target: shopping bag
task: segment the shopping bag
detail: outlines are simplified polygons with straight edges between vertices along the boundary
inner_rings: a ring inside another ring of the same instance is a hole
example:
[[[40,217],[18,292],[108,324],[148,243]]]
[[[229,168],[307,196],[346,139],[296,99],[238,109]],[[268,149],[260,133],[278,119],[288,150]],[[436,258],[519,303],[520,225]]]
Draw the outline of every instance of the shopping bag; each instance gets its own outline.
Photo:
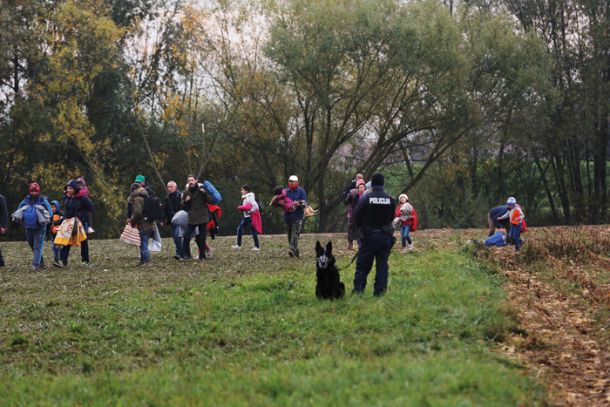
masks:
[[[148,247],[151,252],[161,252],[162,248],[162,242],[160,234],[157,226],[155,222],[152,238],[152,240],[150,239],[149,238]]]
[[[140,240],[141,242],[140,235],[138,229],[133,227],[128,223],[125,227],[120,237],[121,241],[129,245],[140,246]]]
[[[304,216],[306,217],[310,217],[316,215],[317,211],[318,210],[314,210],[310,205],[306,205],[304,208]]]

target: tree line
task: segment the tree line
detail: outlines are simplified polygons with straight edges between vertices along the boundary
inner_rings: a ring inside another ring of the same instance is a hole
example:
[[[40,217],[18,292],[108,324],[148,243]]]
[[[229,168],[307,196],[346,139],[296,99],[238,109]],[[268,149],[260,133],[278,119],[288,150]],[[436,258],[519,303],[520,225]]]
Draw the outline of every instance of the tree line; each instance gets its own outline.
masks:
[[[531,224],[602,223],[608,221],[608,123],[610,60],[610,6],[603,0],[354,1],[298,0],[190,2],[150,0],[103,0],[63,1],[4,1],[0,13],[0,191],[13,205],[26,194],[26,180],[37,179],[47,194],[58,198],[67,180],[82,175],[87,179],[95,206],[94,223],[103,236],[117,235],[125,216],[127,190],[135,174],[144,173],[162,195],[163,184],[173,178],[181,186],[189,173],[201,174],[214,182],[224,195],[228,228],[239,221],[231,203],[238,201],[240,184],[250,184],[263,202],[292,174],[298,174],[319,216],[307,227],[322,231],[342,229],[345,220],[342,193],[355,173],[386,172],[391,193],[407,192],[418,209],[424,227],[484,225],[486,209],[513,195],[519,199]],[[269,232],[281,228],[279,218],[262,213]]]

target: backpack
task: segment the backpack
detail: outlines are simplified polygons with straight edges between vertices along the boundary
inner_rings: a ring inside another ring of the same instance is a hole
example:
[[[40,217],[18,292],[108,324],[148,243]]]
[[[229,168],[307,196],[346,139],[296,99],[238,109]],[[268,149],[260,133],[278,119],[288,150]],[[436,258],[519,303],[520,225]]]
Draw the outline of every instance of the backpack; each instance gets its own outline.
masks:
[[[214,204],[217,204],[221,202],[222,198],[221,194],[219,192],[211,182],[207,180],[206,179],[203,183],[203,184],[205,188],[208,192],[213,201]]]
[[[24,225],[26,229],[36,229],[39,227],[38,216],[36,207],[32,204],[28,204],[26,208],[23,213],[23,218],[22,218]]]
[[[145,197],[143,209],[143,214],[144,220],[149,221],[153,221],[162,220],[164,217],[163,206],[157,195]]]

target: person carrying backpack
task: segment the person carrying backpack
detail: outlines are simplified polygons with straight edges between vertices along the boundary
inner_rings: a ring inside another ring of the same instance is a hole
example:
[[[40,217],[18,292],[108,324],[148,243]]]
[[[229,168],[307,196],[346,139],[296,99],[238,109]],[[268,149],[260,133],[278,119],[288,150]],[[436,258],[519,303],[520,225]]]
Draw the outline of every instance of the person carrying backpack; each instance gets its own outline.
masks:
[[[18,209],[23,209],[21,219],[24,225],[27,240],[33,252],[32,270],[38,270],[44,266],[43,255],[44,240],[46,233],[47,225],[52,215],[52,209],[46,197],[40,195],[40,188],[39,184],[35,182],[31,182],[28,186],[29,195],[25,197],[20,204]],[[43,211],[47,211],[46,217],[48,218],[44,219]]]
[[[138,266],[146,266],[150,264],[151,255],[148,245],[150,239],[155,229],[157,217],[162,216],[157,213],[149,213],[154,211],[151,207],[157,204],[158,198],[155,202],[154,197],[150,197],[148,191],[143,187],[134,182],[131,188],[132,193],[128,199],[128,203],[132,204],[132,215],[130,219],[130,223],[132,227],[138,227],[140,234],[140,261]]]
[[[4,196],[0,194],[0,235],[6,234],[8,227],[8,213],[7,209],[6,200]],[[5,265],[1,250],[0,251],[0,267],[4,267]]]

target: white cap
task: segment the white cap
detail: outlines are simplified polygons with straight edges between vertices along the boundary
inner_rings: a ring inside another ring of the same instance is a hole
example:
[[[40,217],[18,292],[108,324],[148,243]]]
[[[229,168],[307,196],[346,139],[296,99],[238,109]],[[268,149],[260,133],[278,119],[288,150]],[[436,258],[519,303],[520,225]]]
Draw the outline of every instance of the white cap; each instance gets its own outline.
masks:
[[[512,197],[510,197],[508,198],[506,203],[509,205],[515,205],[517,201],[516,202],[516,198]]]
[[[288,180],[289,181],[299,182],[298,181],[298,177],[295,175],[291,175]]]

